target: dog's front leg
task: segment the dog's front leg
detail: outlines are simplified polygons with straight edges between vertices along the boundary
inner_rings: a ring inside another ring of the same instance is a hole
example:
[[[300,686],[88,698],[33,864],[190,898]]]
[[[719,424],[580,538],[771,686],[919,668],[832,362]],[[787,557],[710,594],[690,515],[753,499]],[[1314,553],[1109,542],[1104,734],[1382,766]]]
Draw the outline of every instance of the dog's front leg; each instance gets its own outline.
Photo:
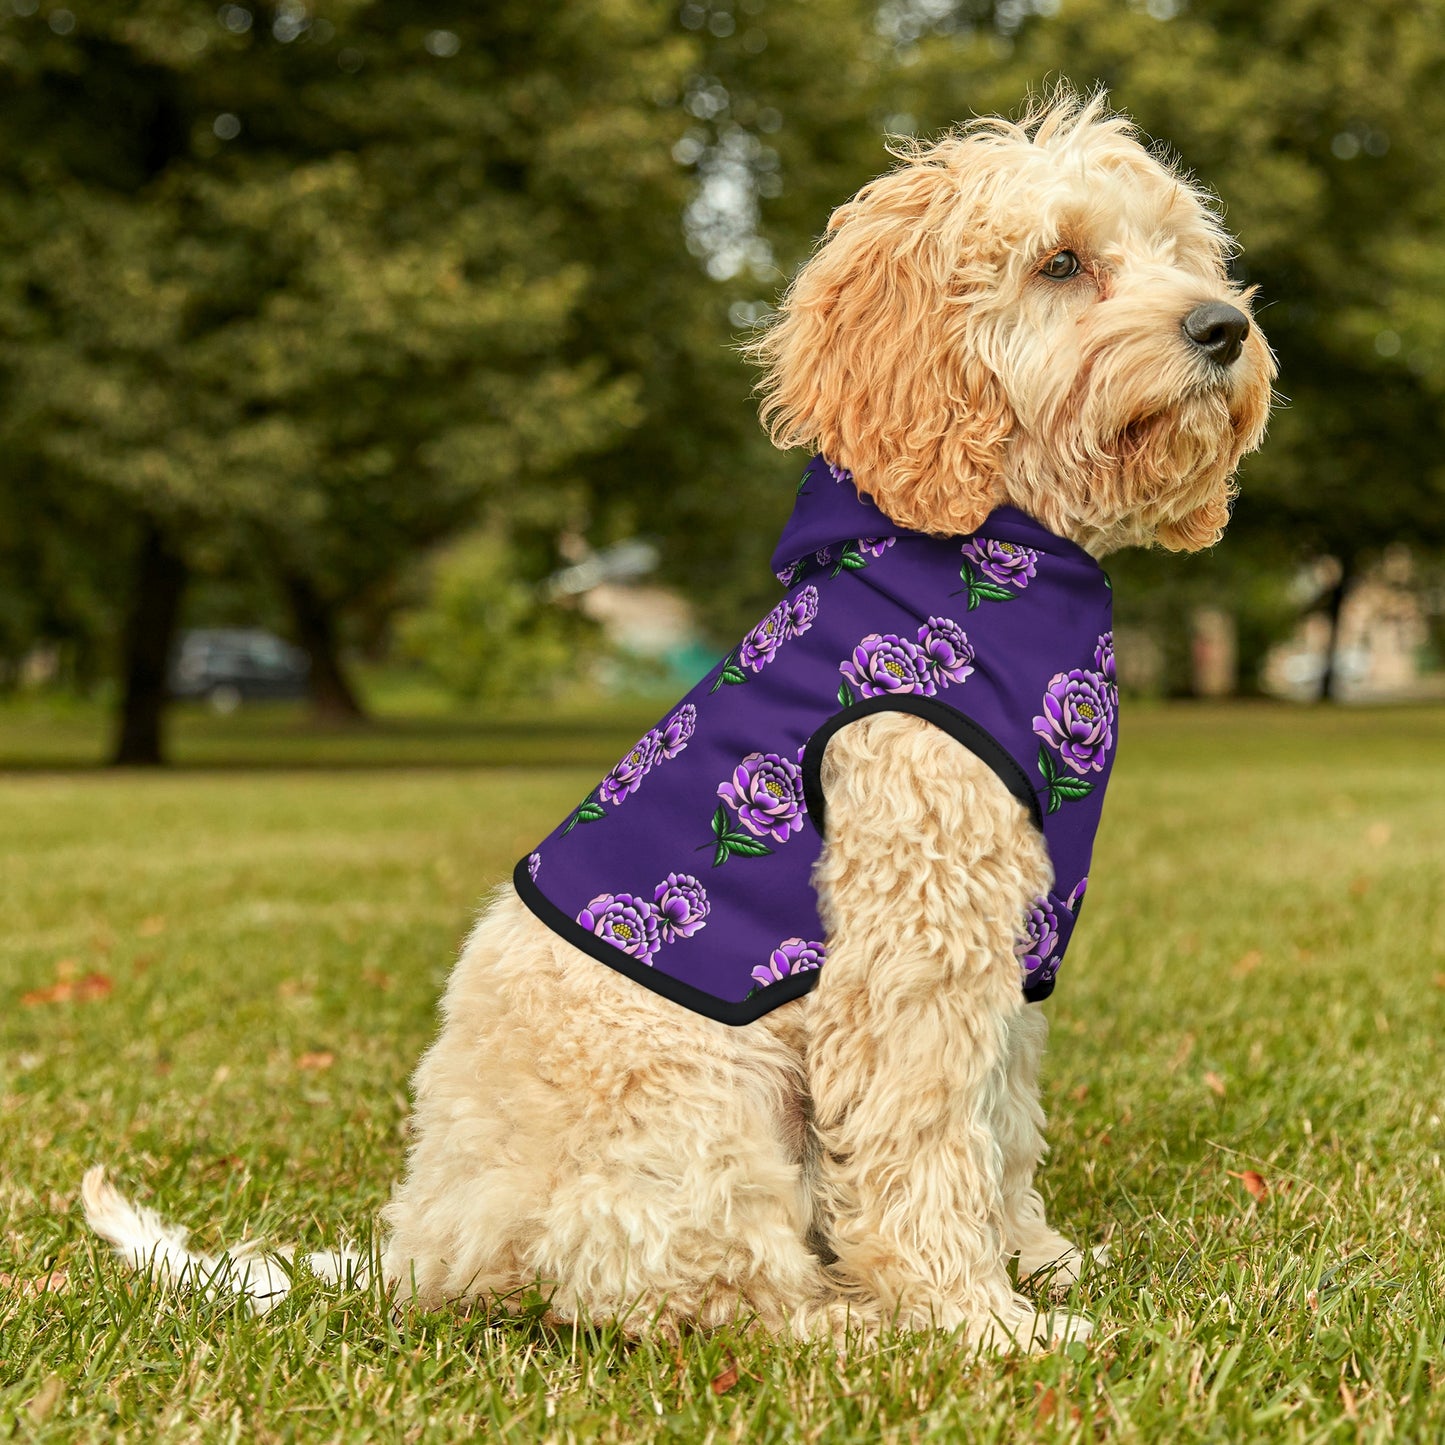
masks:
[[[835,736],[824,761],[828,840],[816,877],[829,936],[828,961],[809,1003],[808,1069],[815,1114],[818,1212],[842,1287],[857,1294],[862,1311],[890,1314],[904,1327],[967,1326],[971,1338],[987,1344],[1034,1344],[1087,1333],[1085,1321],[1037,1318],[1033,1304],[1014,1293],[1008,1278],[1003,1156],[994,1122],[1007,1071],[1010,1025],[1023,1007],[1014,939],[1026,906],[1048,883],[1047,853],[1027,814],[986,765],[946,735],[910,715],[884,713],[861,720]]]

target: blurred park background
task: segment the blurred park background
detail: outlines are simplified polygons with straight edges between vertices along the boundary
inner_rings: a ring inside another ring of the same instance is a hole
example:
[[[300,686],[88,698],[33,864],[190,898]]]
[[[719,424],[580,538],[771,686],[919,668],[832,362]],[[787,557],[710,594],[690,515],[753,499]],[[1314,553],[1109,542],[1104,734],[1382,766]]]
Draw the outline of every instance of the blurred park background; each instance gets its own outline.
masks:
[[[775,454],[761,436],[738,343],[763,319],[837,204],[887,164],[886,134],[928,134],[977,112],[1008,111],[1053,78],[1098,84],[1223,198],[1287,397],[1263,452],[1248,462],[1230,536],[1209,556],[1121,556],[1116,573],[1122,681],[1134,693],[1381,701],[1445,696],[1445,4],[1423,0],[501,0],[464,4],[347,0],[250,5],[183,0],[0,0],[0,762],[156,761],[165,756],[170,693],[217,758],[257,737],[379,718],[497,718],[515,707],[680,690],[775,596],[767,562],[801,459]]]

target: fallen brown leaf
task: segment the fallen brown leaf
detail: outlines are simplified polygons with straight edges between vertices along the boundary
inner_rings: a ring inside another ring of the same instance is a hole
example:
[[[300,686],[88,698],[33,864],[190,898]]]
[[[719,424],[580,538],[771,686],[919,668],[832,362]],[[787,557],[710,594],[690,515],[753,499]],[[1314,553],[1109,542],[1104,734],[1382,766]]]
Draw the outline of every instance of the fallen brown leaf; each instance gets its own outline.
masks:
[[[1250,949],[1233,965],[1232,972],[1235,977],[1246,977],[1261,965],[1263,961],[1263,953],[1257,949]]]
[[[1191,1033],[1185,1033],[1173,1057],[1167,1066],[1169,1073],[1177,1071],[1190,1058],[1195,1046],[1195,1036]]]
[[[729,1362],[726,1368],[711,1380],[711,1389],[714,1394],[719,1396],[726,1393],[735,1387],[739,1378],[739,1370],[735,1359],[729,1356]]]
[[[0,1272],[0,1290],[13,1289],[26,1298],[35,1298],[45,1294],[58,1294],[68,1292],[69,1284],[67,1271],[62,1268],[41,1276],[25,1277],[8,1273]]]
[[[329,1069],[334,1063],[335,1059],[333,1053],[329,1051],[315,1051],[302,1054],[295,1060],[295,1067],[300,1070],[319,1071]]]
[[[1269,1192],[1269,1186],[1267,1182],[1256,1170],[1245,1170],[1240,1172],[1228,1171],[1229,1177],[1237,1179],[1248,1193],[1256,1200],[1263,1200]]]
[[[48,1418],[64,1395],[64,1383],[59,1375],[50,1374],[27,1405],[27,1411],[33,1423],[40,1423]]]
[[[1209,1071],[1203,1075],[1203,1081],[1207,1087],[1219,1097],[1223,1099],[1226,1095],[1226,1085],[1224,1080],[1217,1072]]]
[[[1353,1420],[1358,1418],[1357,1399],[1355,1394],[1343,1378],[1339,1383],[1339,1392],[1346,1417]]]
[[[1070,1092],[1070,1098],[1076,1102],[1082,1103],[1087,1099],[1089,1091],[1089,1087],[1087,1083],[1082,1083]]]
[[[1035,1414],[1035,1422],[1037,1426],[1044,1426],[1054,1423],[1057,1407],[1057,1396],[1055,1390],[1051,1388],[1044,1388],[1037,1398]]]
[[[113,983],[109,976],[98,973],[91,973],[82,978],[62,978],[52,985],[23,994],[20,1001],[22,1006],[31,1007],[45,1004],[75,1001],[93,1001],[108,996],[113,990]]]

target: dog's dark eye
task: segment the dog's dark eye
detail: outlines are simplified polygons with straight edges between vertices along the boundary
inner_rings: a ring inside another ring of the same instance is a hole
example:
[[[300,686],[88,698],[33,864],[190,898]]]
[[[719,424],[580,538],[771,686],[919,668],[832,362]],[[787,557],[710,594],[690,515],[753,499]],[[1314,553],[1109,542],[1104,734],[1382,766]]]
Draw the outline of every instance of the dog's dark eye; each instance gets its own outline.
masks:
[[[1040,268],[1040,273],[1050,279],[1059,280],[1070,279],[1080,271],[1081,267],[1078,257],[1071,250],[1061,250],[1050,257]]]

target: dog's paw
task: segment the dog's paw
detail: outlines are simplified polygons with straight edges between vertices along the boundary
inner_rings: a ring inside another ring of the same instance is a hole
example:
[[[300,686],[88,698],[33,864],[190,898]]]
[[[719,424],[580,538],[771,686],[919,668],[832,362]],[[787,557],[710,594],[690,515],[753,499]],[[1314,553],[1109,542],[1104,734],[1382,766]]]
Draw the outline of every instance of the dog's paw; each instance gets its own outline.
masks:
[[[1016,1295],[1008,1308],[992,1316],[985,1325],[970,1332],[969,1339],[979,1350],[1003,1353],[1016,1351],[1039,1352],[1088,1339],[1094,1324],[1084,1316],[1060,1311],[1050,1312],[1042,1311],[1031,1301]]]
[[[1068,1292],[1083,1274],[1089,1261],[1098,1266],[1107,1263],[1110,1257],[1108,1245],[1093,1246],[1086,1254],[1060,1236],[1049,1246],[1020,1251],[1018,1267],[1019,1283],[1060,1295]]]

